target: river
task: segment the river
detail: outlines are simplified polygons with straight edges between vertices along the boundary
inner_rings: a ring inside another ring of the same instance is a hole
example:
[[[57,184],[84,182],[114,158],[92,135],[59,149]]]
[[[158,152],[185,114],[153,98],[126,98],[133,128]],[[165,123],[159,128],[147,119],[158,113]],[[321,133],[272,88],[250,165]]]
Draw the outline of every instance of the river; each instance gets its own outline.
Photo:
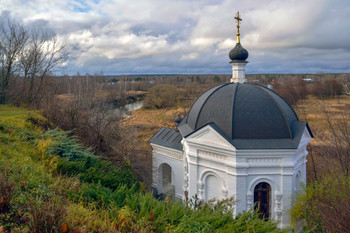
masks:
[[[125,118],[129,117],[128,112],[139,109],[143,106],[143,100],[139,101],[138,101],[116,108],[114,111],[115,114],[120,117]]]

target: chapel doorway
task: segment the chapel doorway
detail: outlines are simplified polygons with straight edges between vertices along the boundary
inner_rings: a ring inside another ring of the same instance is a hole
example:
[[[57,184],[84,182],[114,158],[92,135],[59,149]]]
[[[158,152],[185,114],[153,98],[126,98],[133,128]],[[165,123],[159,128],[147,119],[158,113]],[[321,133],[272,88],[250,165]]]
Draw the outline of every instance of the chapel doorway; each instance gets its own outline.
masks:
[[[260,182],[262,183],[257,184],[254,189],[254,200],[255,208],[258,208],[258,211],[260,218],[267,220],[270,216],[270,206],[271,192],[271,188],[269,184],[265,182]]]
[[[160,175],[161,193],[162,193],[171,198],[175,196],[175,192],[174,179],[172,169],[169,164],[164,163],[160,166],[159,171],[160,169]]]

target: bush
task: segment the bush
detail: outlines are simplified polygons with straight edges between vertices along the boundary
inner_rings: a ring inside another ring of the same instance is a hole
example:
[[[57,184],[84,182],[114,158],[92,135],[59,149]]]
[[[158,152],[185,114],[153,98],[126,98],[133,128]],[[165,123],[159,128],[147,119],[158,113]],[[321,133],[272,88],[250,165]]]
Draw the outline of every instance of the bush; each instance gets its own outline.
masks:
[[[311,94],[319,98],[324,98],[335,97],[342,94],[343,90],[343,88],[342,84],[337,81],[336,79],[332,78],[327,78],[320,81],[313,83],[312,87],[311,88]]]
[[[8,175],[8,171],[4,169],[0,168],[0,224],[3,228],[3,230],[11,230],[13,226],[18,224],[19,220],[21,217],[17,210],[13,207],[12,203],[11,203],[13,198],[14,198],[17,187],[11,179],[12,177]],[[1,233],[1,229],[0,227],[0,231]]]
[[[178,88],[174,86],[167,84],[160,84],[162,85],[157,85],[149,89],[149,93],[146,96],[144,100],[143,107],[146,108],[158,108],[156,109],[163,108],[172,107],[176,105],[177,102],[184,98],[185,94],[186,94],[184,90],[185,89]]]
[[[8,211],[10,207],[10,202],[14,193],[16,189],[16,188],[15,184],[11,181],[10,177],[6,174],[7,172],[0,168],[0,213],[3,213]]]
[[[70,161],[77,160],[82,160],[86,158],[87,157],[92,157],[94,156],[90,149],[84,148],[81,144],[77,143],[77,139],[74,137],[70,137],[68,136],[70,132],[68,131],[60,131],[57,129],[53,130],[49,130],[45,133],[43,137],[52,139],[52,143],[47,149],[47,153],[49,154],[58,155],[59,157],[66,158]]]
[[[89,183],[100,183],[103,187],[109,188],[113,191],[117,189],[120,185],[126,185],[129,189],[135,185],[138,189],[140,187],[139,182],[135,179],[133,174],[131,171],[131,167],[127,164],[121,167],[122,168],[117,168],[112,164],[110,162],[104,161],[98,158],[87,157],[82,160],[78,161],[75,160],[71,161],[66,158],[63,158],[58,161],[57,167],[57,171],[63,174],[73,176],[77,175],[80,179],[82,181]]]
[[[59,232],[61,226],[63,222],[65,211],[64,203],[60,200],[56,199],[44,200],[39,197],[39,198],[28,202],[27,205],[29,213],[27,216],[30,232],[36,233],[49,232]]]
[[[322,179],[309,184],[306,188],[304,193],[299,194],[292,210],[292,219],[295,226],[301,225],[305,232],[313,232],[319,230],[319,231],[332,232],[350,232],[350,177],[345,175],[324,175]]]
[[[50,130],[44,135],[54,139],[46,151],[56,154],[61,157],[57,163],[57,171],[65,175],[74,176],[78,176],[80,180],[90,184],[83,184],[78,192],[74,191],[68,191],[72,199],[76,201],[93,202],[98,204],[98,206],[103,206],[115,203],[119,206],[124,206],[127,193],[139,192],[140,185],[131,171],[131,167],[127,164],[119,168],[116,167],[111,163],[94,156],[89,150],[84,148],[76,142],[75,138],[69,137],[66,132],[61,132],[57,130]]]
[[[303,79],[291,80],[293,79],[287,79],[283,84],[279,84],[276,80],[274,83],[274,90],[282,97],[291,105],[292,105],[296,104],[299,100],[304,99],[307,97],[308,93],[307,85],[305,81]]]

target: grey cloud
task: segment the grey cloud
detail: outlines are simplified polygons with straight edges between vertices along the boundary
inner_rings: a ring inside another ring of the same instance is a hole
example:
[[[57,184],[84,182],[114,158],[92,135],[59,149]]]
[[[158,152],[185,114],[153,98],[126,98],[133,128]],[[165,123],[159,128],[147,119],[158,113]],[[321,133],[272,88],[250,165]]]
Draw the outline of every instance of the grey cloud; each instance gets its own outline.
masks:
[[[128,1],[88,1],[74,0],[73,3],[69,1],[60,1],[53,7],[47,1],[39,6],[37,1],[15,5],[0,3],[1,9],[9,10],[23,19],[26,23],[41,24],[53,29],[66,44],[71,54],[69,72],[76,73],[76,71],[94,73],[102,70],[105,74],[122,73],[128,74],[137,73],[230,73],[231,71],[227,54],[234,45],[236,31],[233,13],[239,10],[243,18],[241,26],[242,44],[250,53],[247,73],[269,73],[279,72],[286,73],[309,72],[349,72],[350,33],[349,29],[350,2],[345,0],[293,1],[281,0],[247,0],[243,1],[235,0],[207,1],[191,0],[174,1],[166,0],[145,0],[138,4]]]

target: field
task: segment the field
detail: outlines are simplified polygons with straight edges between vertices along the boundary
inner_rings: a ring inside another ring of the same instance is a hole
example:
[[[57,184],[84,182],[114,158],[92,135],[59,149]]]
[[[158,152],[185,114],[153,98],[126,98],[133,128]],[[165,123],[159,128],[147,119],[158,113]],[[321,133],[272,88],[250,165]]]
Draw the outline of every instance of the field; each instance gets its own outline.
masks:
[[[174,120],[178,113],[177,107],[162,109],[140,109],[133,111],[129,118],[124,119],[122,122],[122,128],[127,129],[128,133],[124,133],[127,137],[126,141],[138,142],[131,144],[136,145],[136,149],[145,150],[150,150],[151,148],[148,141],[161,127],[175,128],[175,124]],[[315,137],[311,142],[311,145],[317,145],[321,143],[318,137],[318,135],[325,133],[329,128],[325,111],[331,116],[332,120],[345,118],[344,111],[350,112],[350,96],[343,95],[337,98],[320,99],[312,96],[308,96],[307,99],[299,101],[297,105],[293,107],[301,121],[307,121]],[[189,109],[190,108],[182,108],[180,112],[182,118]]]
[[[320,99],[310,96],[305,100],[300,101],[294,108],[297,113],[299,118],[304,121],[308,122],[310,127],[316,132],[323,132],[328,129],[328,125],[325,112],[331,115],[333,120],[340,119],[344,118],[344,113],[349,112],[350,108],[350,96],[344,95],[337,98]],[[313,143],[317,143],[317,136],[313,141]]]
[[[129,144],[134,148],[140,150],[150,150],[151,148],[148,141],[161,127],[175,128],[175,124],[174,120],[178,113],[177,108],[173,108],[169,109],[154,109],[150,110],[146,109],[139,109],[132,112],[132,114],[121,122],[122,129],[125,142],[131,142],[123,144]]]

